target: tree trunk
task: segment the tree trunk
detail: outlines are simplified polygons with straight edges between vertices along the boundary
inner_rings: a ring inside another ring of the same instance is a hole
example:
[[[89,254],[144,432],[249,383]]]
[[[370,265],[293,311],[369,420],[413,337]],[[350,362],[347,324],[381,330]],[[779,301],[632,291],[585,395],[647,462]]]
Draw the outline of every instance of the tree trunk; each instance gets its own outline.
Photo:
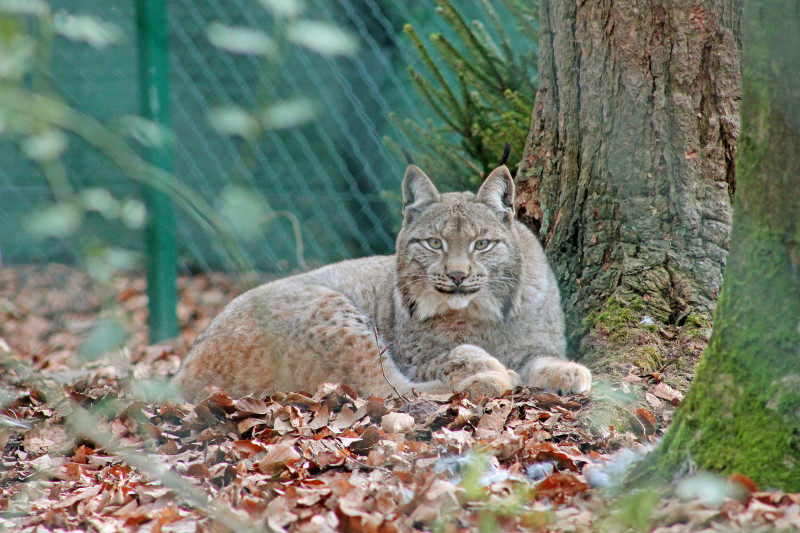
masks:
[[[651,316],[666,323],[679,323],[690,311],[710,312],[717,297],[730,234],[735,144],[739,129],[740,69],[739,0],[716,0],[705,3],[693,0],[572,2],[541,0],[539,82],[531,130],[518,176],[517,206],[520,217],[540,234],[560,283],[572,351],[584,331],[583,318],[615,295],[624,302],[634,295],[642,298]]]
[[[678,412],[657,453],[657,472],[671,476],[686,460],[693,460],[698,467],[724,473],[738,472],[749,476],[762,487],[800,492],[800,84],[796,81],[800,66],[800,0],[746,1],[744,17],[744,90],[742,106],[742,134],[737,170],[737,195],[731,248],[710,345],[704,354],[688,396]]]

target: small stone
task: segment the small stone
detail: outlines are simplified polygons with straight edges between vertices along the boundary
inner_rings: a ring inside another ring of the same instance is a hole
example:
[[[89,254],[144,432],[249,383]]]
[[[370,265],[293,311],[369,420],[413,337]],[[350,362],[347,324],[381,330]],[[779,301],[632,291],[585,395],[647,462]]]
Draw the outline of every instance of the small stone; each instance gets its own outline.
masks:
[[[381,428],[387,433],[402,433],[411,430],[415,427],[415,421],[413,417],[406,413],[395,413],[397,412],[384,415],[381,419]]]

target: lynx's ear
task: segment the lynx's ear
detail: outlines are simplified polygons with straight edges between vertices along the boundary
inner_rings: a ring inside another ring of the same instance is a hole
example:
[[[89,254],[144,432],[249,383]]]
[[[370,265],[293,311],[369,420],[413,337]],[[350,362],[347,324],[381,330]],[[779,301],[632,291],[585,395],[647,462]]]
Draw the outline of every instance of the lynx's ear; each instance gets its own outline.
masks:
[[[479,190],[476,197],[476,202],[482,202],[497,212],[498,215],[504,223],[508,223],[514,216],[514,183],[509,170],[505,165],[501,165],[490,173]]]
[[[408,224],[419,212],[421,208],[425,206],[440,200],[439,194],[436,188],[431,181],[420,168],[413,164],[409,164],[406,170],[402,184],[404,224]]]

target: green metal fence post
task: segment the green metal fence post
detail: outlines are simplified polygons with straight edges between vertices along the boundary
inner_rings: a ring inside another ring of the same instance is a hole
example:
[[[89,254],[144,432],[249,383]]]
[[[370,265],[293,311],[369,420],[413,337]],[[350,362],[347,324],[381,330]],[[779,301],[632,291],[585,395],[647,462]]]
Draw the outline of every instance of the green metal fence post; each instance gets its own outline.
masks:
[[[149,321],[150,343],[175,337],[179,334],[176,310],[178,298],[177,287],[177,245],[174,207],[170,198],[161,192],[148,188],[146,195],[148,210],[148,221],[146,229],[147,271],[149,306]],[[139,82],[141,115],[166,129],[170,129],[170,107],[167,20],[164,0],[136,0],[137,14],[137,31],[139,58]],[[166,171],[172,171],[172,155],[170,146],[161,144],[147,149],[145,156],[150,163]]]

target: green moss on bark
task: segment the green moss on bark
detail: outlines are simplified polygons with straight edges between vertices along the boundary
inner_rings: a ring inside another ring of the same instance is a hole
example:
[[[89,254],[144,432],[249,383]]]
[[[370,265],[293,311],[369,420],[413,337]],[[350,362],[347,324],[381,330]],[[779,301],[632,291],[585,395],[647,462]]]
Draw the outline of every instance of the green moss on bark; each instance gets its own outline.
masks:
[[[588,329],[599,329],[603,331],[613,339],[621,339],[628,338],[629,329],[636,326],[641,320],[645,311],[644,301],[639,297],[634,296],[624,301],[612,295],[600,309],[591,312],[586,319],[585,323]]]
[[[725,279],[716,311],[713,337],[697,369],[696,379],[655,455],[634,473],[639,478],[657,476],[668,480],[690,460],[698,467],[724,474],[736,472],[750,476],[761,488],[800,491],[800,243],[797,238],[800,191],[800,119],[786,102],[785,92],[800,91],[795,85],[787,84],[785,73],[800,65],[800,21],[793,20],[793,28],[786,28],[785,10],[790,8],[788,1],[781,0],[761,5],[745,14],[745,64],[742,142],[739,153],[734,228]],[[771,55],[768,47],[775,46],[775,29],[783,26],[780,39],[784,53]],[[795,40],[788,49],[784,40]]]

